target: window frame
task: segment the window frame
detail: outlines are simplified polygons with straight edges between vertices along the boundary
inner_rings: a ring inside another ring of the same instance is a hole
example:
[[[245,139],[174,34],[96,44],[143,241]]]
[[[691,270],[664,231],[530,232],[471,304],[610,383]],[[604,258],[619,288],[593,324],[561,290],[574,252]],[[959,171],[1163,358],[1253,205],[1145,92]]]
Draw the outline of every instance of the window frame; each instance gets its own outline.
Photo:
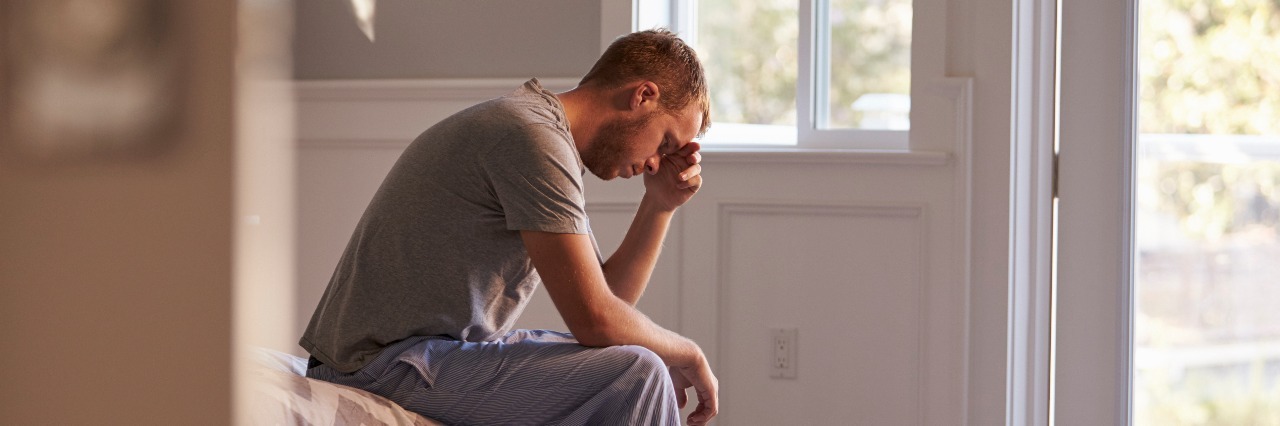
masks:
[[[826,63],[817,51],[829,49],[820,30],[825,8],[829,6],[829,0],[800,0],[798,11],[800,37],[797,52],[796,114],[797,126],[766,125],[743,123],[715,123],[702,140],[708,148],[730,150],[782,149],[787,150],[846,150],[907,152],[910,145],[910,130],[850,129],[825,129],[818,127],[819,119],[824,110],[817,102],[825,99],[825,90],[820,90],[827,79],[822,67]],[[630,31],[656,27],[668,27],[694,43],[697,38],[697,0],[636,0],[632,2]],[[607,0],[601,3],[605,22],[617,22],[607,16],[617,6],[605,6]],[[602,25],[602,32],[610,34],[608,26]],[[913,51],[916,28],[913,22]],[[912,64],[912,79],[917,78]]]

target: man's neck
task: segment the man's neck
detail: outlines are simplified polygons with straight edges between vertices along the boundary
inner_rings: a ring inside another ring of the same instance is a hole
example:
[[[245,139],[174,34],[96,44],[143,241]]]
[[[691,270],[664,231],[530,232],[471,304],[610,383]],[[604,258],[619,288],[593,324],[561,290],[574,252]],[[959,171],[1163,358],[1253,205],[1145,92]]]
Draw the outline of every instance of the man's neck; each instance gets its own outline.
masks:
[[[608,107],[601,100],[602,96],[590,89],[579,86],[565,92],[555,94],[564,107],[566,117],[570,124],[570,131],[579,152],[584,152],[596,134],[603,120],[604,114]]]

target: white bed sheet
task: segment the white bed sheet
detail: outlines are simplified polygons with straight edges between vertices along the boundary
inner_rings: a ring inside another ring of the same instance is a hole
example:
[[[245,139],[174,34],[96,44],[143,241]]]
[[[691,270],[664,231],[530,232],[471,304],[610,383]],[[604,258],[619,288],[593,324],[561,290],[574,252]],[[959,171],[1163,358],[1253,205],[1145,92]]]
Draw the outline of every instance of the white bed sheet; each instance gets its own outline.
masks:
[[[322,425],[345,426],[364,425],[368,426],[383,425],[444,426],[443,424],[406,410],[387,399],[361,390],[305,377],[306,359],[289,354],[263,348],[255,348],[251,356],[252,401],[248,409],[254,424],[263,425],[301,426]]]

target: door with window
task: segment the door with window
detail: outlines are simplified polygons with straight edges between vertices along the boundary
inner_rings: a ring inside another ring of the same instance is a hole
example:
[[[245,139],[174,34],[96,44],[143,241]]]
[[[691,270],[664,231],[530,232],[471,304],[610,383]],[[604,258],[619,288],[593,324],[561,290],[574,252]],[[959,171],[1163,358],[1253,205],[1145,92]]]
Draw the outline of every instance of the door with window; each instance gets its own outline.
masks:
[[[1063,5],[1060,228],[1056,417],[1059,425],[1215,425],[1280,424],[1280,238],[1280,57],[1280,5],[1272,1],[1247,0],[1203,2],[1174,0],[1110,1],[1071,2]]]

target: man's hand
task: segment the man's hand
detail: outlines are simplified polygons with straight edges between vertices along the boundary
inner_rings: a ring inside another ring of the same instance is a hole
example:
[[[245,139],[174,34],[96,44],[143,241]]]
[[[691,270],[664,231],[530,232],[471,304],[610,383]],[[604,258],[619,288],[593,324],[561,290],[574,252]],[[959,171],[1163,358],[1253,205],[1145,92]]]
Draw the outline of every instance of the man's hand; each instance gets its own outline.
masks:
[[[676,367],[669,367],[669,372],[675,392],[678,405],[679,408],[683,409],[687,403],[687,398],[686,389],[692,386],[692,384],[684,375],[680,373]]]
[[[689,425],[704,425],[718,413],[718,382],[710,368],[705,355],[695,342],[658,326],[628,303],[612,293],[599,266],[591,241],[586,234],[563,234],[523,230],[520,234],[529,255],[553,303],[573,335],[584,346],[597,347],[621,345],[638,345],[650,349],[669,367],[675,386],[684,386],[676,393],[683,394],[683,388],[694,387],[700,405],[688,418]]]
[[[676,393],[678,405],[682,409],[687,403],[687,397],[684,390],[693,386],[699,402],[698,407],[690,415],[687,420],[688,425],[693,426],[705,425],[718,414],[718,380],[712,372],[705,358],[699,350],[699,355],[695,363],[689,366],[670,366],[669,370]]]
[[[645,197],[650,198],[661,208],[671,211],[686,203],[702,186],[701,168],[700,161],[702,156],[698,153],[700,146],[697,142],[689,142],[676,152],[663,156],[657,171],[644,175],[644,182],[646,189]]]

